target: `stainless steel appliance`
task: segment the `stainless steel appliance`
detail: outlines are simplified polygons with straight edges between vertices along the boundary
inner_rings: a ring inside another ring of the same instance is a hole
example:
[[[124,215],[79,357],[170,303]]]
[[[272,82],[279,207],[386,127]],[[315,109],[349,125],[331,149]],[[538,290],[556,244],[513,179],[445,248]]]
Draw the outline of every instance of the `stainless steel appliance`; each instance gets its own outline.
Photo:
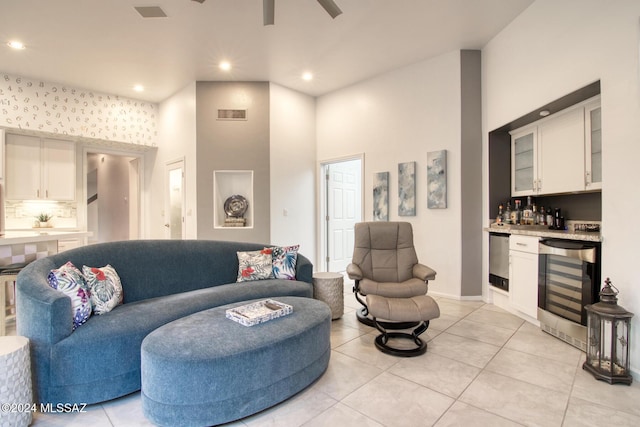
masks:
[[[498,288],[508,291],[509,287],[509,234],[489,233],[489,280],[490,284]]]
[[[581,349],[586,352],[586,330],[587,320],[585,306],[599,301],[600,271],[600,243],[554,239],[541,240],[539,246],[538,317],[541,329]]]

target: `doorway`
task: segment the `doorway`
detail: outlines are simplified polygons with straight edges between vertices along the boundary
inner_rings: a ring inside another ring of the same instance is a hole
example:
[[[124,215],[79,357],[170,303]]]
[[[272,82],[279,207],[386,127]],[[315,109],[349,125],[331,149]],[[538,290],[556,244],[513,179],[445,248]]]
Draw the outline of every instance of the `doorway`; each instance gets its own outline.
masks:
[[[88,239],[89,243],[98,243],[114,241],[138,239],[140,235],[140,193],[141,159],[137,157],[103,152],[86,152],[86,189],[87,201],[86,210],[87,230],[92,232],[92,236]]]
[[[329,162],[321,164],[321,170],[324,183],[322,191],[321,208],[321,213],[320,217],[326,220],[322,222],[321,231],[322,251],[325,271],[344,273],[352,258],[354,243],[354,227],[356,223],[362,221],[362,173],[363,156],[358,156]]]
[[[186,237],[185,216],[185,184],[184,159],[181,159],[169,162],[165,165],[165,194],[164,201],[165,223],[165,237],[171,239],[183,239]]]

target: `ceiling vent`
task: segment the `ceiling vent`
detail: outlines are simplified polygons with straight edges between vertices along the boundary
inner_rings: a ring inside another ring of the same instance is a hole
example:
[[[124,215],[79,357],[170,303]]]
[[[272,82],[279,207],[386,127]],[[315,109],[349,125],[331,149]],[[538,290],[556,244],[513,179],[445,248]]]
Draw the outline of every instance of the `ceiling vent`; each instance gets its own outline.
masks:
[[[137,12],[144,18],[162,18],[167,17],[166,13],[158,6],[151,6],[147,7],[134,7]]]

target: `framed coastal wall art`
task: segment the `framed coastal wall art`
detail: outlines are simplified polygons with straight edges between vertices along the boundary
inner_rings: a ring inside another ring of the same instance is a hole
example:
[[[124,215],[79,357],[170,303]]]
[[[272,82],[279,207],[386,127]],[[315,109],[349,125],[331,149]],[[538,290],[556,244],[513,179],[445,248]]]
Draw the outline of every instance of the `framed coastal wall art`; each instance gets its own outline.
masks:
[[[427,207],[430,209],[443,209],[447,208],[447,173],[446,150],[439,150],[441,151],[427,152]]]
[[[416,167],[416,162],[398,163],[398,216],[416,216],[416,185],[415,181]]]
[[[373,183],[373,221],[389,221],[389,172],[379,172],[374,174]]]

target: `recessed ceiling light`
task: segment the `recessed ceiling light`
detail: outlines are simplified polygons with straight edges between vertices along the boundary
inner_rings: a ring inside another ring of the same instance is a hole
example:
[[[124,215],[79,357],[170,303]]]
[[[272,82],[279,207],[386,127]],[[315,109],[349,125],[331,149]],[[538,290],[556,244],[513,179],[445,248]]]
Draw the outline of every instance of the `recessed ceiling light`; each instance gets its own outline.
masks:
[[[139,84],[135,85],[134,85],[133,89],[135,90],[133,91],[139,92],[143,92],[144,90],[144,86],[143,86]]]
[[[10,41],[6,44],[10,47],[14,49],[19,50],[25,49],[25,45],[21,42],[16,40],[12,40],[14,41]]]
[[[306,81],[311,81],[313,78],[313,74],[310,72],[304,72],[302,75],[302,79]]]
[[[223,61],[219,64],[219,68],[224,71],[229,71],[231,68],[231,63],[227,61]]]
[[[550,111],[548,110],[543,110],[539,112],[539,115],[543,117],[547,117],[546,116],[550,115]]]

